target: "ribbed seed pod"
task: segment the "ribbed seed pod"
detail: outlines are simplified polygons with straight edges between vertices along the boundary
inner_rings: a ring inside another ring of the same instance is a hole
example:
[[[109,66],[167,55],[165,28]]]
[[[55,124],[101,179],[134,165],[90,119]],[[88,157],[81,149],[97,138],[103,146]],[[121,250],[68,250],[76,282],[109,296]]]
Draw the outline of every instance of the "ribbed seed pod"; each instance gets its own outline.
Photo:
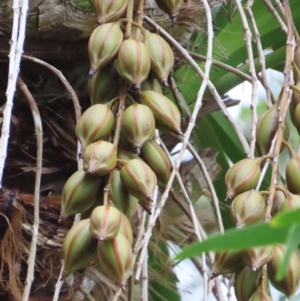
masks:
[[[107,205],[102,206],[97,206],[92,212],[90,218],[90,224],[89,229],[91,236],[100,241],[110,240],[116,237],[119,232],[121,224],[121,212],[114,207]]]
[[[297,91],[293,90],[292,92],[292,96],[291,101],[289,106],[290,112],[290,116],[293,123],[297,129],[298,131],[298,128],[295,121],[295,110],[298,105],[300,102],[300,95]],[[295,86],[299,89],[300,89],[300,82],[298,79]]]
[[[163,93],[160,82],[154,76],[150,74],[146,80],[142,82],[141,89],[142,91],[151,90],[157,92],[161,94],[163,94]]]
[[[145,44],[137,40],[131,39],[126,39],[122,44],[119,50],[117,60],[117,68],[120,75],[124,79],[131,84],[134,90],[140,90],[141,84],[148,76],[151,66],[151,61],[150,57],[149,52]]]
[[[264,199],[261,194],[257,191],[248,191],[237,195],[231,204],[231,216],[235,223],[238,228],[240,228],[250,224],[256,223],[262,220],[264,216],[266,206]]]
[[[119,21],[114,23],[109,23],[101,25],[95,29],[90,37],[88,45],[88,52],[91,66],[90,71],[90,75],[92,75],[98,71],[98,70],[114,60],[123,41],[123,33],[120,27]]]
[[[148,48],[151,60],[151,69],[154,73],[160,80],[163,85],[167,87],[168,85],[168,77],[173,68],[174,62],[174,57],[172,49],[169,45],[160,35],[147,31],[145,39],[145,43]]]
[[[132,246],[133,241],[133,237],[132,228],[128,218],[127,217],[127,216],[122,213],[121,214],[121,224],[120,228],[119,233],[122,233],[128,240],[131,246]]]
[[[97,23],[98,25],[109,22],[115,21],[119,19],[125,11],[126,9],[128,0],[91,0],[93,6],[96,12],[97,18]]]
[[[155,0],[155,1],[159,8],[170,16],[172,22],[172,26],[174,26],[176,23],[177,18],[177,14],[180,8],[183,3],[183,0]]]
[[[246,158],[234,164],[227,172],[225,176],[225,182],[227,189],[226,199],[230,199],[240,193],[253,189],[257,184],[261,173],[260,166],[263,160],[262,158],[256,158],[254,159],[250,158]]]
[[[125,291],[125,285],[128,273],[131,267],[132,263],[132,250],[129,242],[123,234],[119,233],[116,238],[109,241],[99,242],[97,250],[97,257],[102,270],[105,275],[117,283]]]
[[[64,186],[61,197],[61,208],[60,221],[64,220],[69,216],[74,214],[81,213],[90,208],[94,203],[96,201],[100,183],[99,179],[91,176],[87,174],[82,170],[78,170],[68,179]]]
[[[261,287],[258,287],[250,298],[249,301],[272,301],[272,298],[268,295],[266,291],[261,289]]]
[[[154,192],[157,184],[157,179],[155,174],[148,165],[141,160],[137,159],[133,159],[125,163],[124,164],[121,170],[120,177],[121,175],[121,180],[128,192],[134,196],[141,201],[144,200],[148,200],[153,201]]]
[[[135,150],[136,154],[140,155],[140,150],[144,143],[148,141],[153,138],[155,131],[155,120],[152,112],[147,106],[135,103],[130,106],[125,110],[123,114],[121,130],[123,134],[125,134],[127,140],[132,143]]]
[[[105,138],[109,135],[113,128],[114,122],[114,116],[108,105],[97,104],[88,108],[83,114],[79,120],[76,129],[76,133],[77,137],[81,144],[84,150],[89,144]]]
[[[143,104],[148,106],[152,111],[154,115],[156,123],[156,127],[161,130],[174,132],[180,135],[183,135],[181,129],[181,116],[180,112],[175,104],[163,95],[154,91],[147,90],[149,91],[142,91],[139,96],[138,101]]]
[[[300,194],[300,160],[299,156],[295,153],[294,153],[287,164],[286,169],[286,184],[288,189],[291,193]]]
[[[116,167],[117,161],[117,148],[111,143],[101,140],[87,146],[84,151],[83,156],[84,164],[83,169],[88,173],[99,176],[105,175],[109,173]]]
[[[233,273],[238,272],[243,268],[244,264],[243,257],[243,253],[240,251],[232,250],[228,250],[220,253],[216,253],[215,260],[213,267],[213,270],[211,278],[214,278],[221,274],[229,274]]]
[[[112,178],[110,191],[112,200],[117,209],[123,213],[130,219],[132,216],[136,211],[138,203],[138,199],[131,195],[125,188],[122,182],[121,181],[120,175],[120,171],[116,169],[113,172],[113,176]]]
[[[273,201],[272,211],[271,212],[272,216],[273,216],[278,213],[281,209],[282,205],[286,198],[285,194],[280,190],[276,190],[275,193]],[[279,185],[283,188],[284,188],[282,184]]]
[[[297,130],[299,135],[300,135],[300,104],[299,102],[295,108],[293,116],[294,118],[292,119],[295,127],[296,127]],[[292,117],[292,112],[291,115]],[[299,85],[300,86],[300,82]],[[298,88],[300,89],[300,87]],[[295,93],[294,91],[293,93]],[[299,96],[300,98],[300,95]]]
[[[117,96],[119,92],[119,75],[117,71],[115,63],[111,63],[106,66],[102,68],[93,76],[88,79],[88,90],[91,102],[92,105],[99,103],[104,104],[108,102]]]
[[[256,133],[256,145],[258,152],[260,156],[266,155],[269,151],[270,147],[278,128],[279,113],[278,112],[278,105],[277,103],[262,115],[258,122]],[[285,119],[285,126],[284,130],[283,137],[288,142],[289,134],[289,126],[287,121]],[[283,148],[280,149],[283,150]]]
[[[286,195],[286,197],[281,206],[280,211],[287,210],[294,210],[298,208],[300,208],[300,196],[295,194],[289,193],[289,191]]]
[[[272,245],[267,245],[269,246],[251,248],[243,253],[244,262],[249,266],[252,267],[253,271],[255,271],[272,260],[273,257],[275,252],[275,247]]]
[[[245,266],[237,275],[236,273],[234,287],[236,297],[238,301],[248,301],[249,299],[253,294],[259,285],[260,279],[261,274],[260,271],[253,271],[252,267]]]
[[[143,146],[141,150],[141,156],[143,159],[150,167],[154,172],[157,178],[158,184],[161,188],[165,188],[169,180],[171,172],[171,167],[170,162],[165,152],[164,151],[158,144],[155,140],[151,140],[146,142]]]
[[[294,294],[299,287],[300,275],[300,261],[298,256],[294,251],[291,255],[287,268],[287,272],[282,280],[277,280],[276,275],[277,271],[281,265],[286,251],[286,247],[282,245],[276,245],[273,259],[268,263],[267,268],[269,279],[272,285],[278,290],[283,293],[288,297]]]
[[[120,147],[118,147],[118,150],[117,155],[118,159],[120,159],[124,161],[128,161],[132,159],[137,159],[141,158],[136,155],[136,154],[129,151],[127,151]]]
[[[66,236],[63,245],[64,265],[63,278],[74,272],[87,266],[93,259],[96,255],[97,249],[97,241],[90,235],[89,230],[89,219],[85,219],[76,223],[69,231]]]

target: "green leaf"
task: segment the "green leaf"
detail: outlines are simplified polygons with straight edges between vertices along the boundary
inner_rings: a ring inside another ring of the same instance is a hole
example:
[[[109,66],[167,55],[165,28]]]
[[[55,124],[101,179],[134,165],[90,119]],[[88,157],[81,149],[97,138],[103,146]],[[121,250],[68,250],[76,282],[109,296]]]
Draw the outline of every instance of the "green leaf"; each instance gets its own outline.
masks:
[[[270,226],[271,225],[274,227],[279,227],[290,226],[294,224],[300,224],[300,208],[292,211],[285,211],[281,213],[276,215],[270,222]]]

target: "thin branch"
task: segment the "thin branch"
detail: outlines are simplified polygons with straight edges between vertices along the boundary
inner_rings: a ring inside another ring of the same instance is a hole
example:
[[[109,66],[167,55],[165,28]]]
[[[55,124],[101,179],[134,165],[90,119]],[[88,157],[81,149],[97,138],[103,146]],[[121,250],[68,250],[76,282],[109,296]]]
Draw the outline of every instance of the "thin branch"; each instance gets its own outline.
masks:
[[[285,13],[285,17],[288,30],[287,33],[286,53],[285,72],[284,86],[282,92],[279,108],[279,115],[277,137],[275,145],[272,174],[269,194],[265,216],[265,220],[269,220],[271,217],[271,213],[273,202],[274,195],[276,190],[279,162],[280,146],[281,148],[283,134],[284,130],[284,122],[290,99],[291,99],[291,91],[290,86],[292,79],[292,70],[291,65],[293,60],[294,50],[295,44],[293,34],[293,26],[292,17],[288,0],[283,0],[283,5]]]
[[[142,301],[148,301],[148,279],[149,281],[148,272],[148,252],[146,251],[145,257],[143,265],[142,282]]]
[[[276,19],[280,26],[282,30],[286,33],[287,33],[287,27],[285,23],[281,18],[274,7],[270,0],[264,0],[265,4],[269,10],[273,15],[275,19]]]
[[[201,69],[198,65],[192,58],[189,54],[175,39],[162,28],[158,25],[148,16],[144,15],[143,19],[150,25],[158,31],[159,31],[162,36],[171,43],[176,50],[182,55],[193,68],[199,76],[203,79],[202,83],[207,81],[208,87],[212,94],[215,98],[218,104],[224,115],[232,126],[238,137],[244,150],[245,154],[248,154],[249,150],[249,146],[247,141],[241,129],[238,125],[230,115],[223,101],[212,82],[207,78]],[[192,123],[194,120],[194,116],[193,118]],[[195,107],[197,110],[199,109]],[[197,105],[197,100],[196,103]]]
[[[82,284],[80,287],[80,291],[88,301],[96,301],[92,296],[83,286]]]
[[[240,70],[222,62],[212,59],[212,65],[219,67],[240,77],[246,81],[250,82],[251,84],[252,79],[249,75],[245,73]],[[191,52],[188,53],[192,56],[191,57],[197,60],[205,61],[206,59],[207,58],[203,55]]]
[[[28,301],[29,297],[31,286],[34,279],[34,273],[35,261],[37,246],[38,235],[39,227],[39,206],[40,192],[42,169],[43,141],[43,137],[42,124],[41,117],[38,108],[34,99],[23,80],[18,76],[18,85],[24,94],[29,104],[32,114],[36,135],[37,143],[36,176],[35,180],[34,197],[34,220],[32,228],[32,236],[29,255],[28,260],[28,264],[27,275],[24,289],[22,299],[22,301]]]
[[[53,301],[58,301],[61,288],[63,284],[64,280],[62,280],[62,277],[64,269],[64,264],[62,260],[62,265],[59,276],[58,275],[58,279],[55,285],[55,291],[53,297]]]
[[[258,85],[258,80],[256,74],[254,59],[251,40],[252,38],[252,34],[249,28],[248,22],[242,4],[240,0],[235,0],[237,9],[241,18],[242,23],[246,42],[246,47],[247,51],[250,70],[252,86],[251,100],[252,120],[251,128],[250,143],[250,147],[248,157],[253,158],[254,156],[256,137],[257,114],[256,109],[256,101]],[[247,7],[248,10],[251,14],[251,6],[253,0],[248,0]],[[259,34],[258,36],[257,38],[259,38]]]
[[[279,9],[283,16],[285,16],[286,13],[285,12],[284,8],[282,4],[279,0],[274,0],[274,1],[276,5]],[[288,32],[287,30],[286,33]]]

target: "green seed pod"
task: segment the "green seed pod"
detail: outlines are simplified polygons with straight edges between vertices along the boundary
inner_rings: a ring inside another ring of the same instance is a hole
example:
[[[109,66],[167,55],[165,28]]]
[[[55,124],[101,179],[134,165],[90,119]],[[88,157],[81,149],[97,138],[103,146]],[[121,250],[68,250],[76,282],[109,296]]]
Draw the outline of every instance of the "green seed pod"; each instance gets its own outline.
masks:
[[[127,151],[120,147],[118,147],[118,151],[117,155],[118,159],[120,159],[124,161],[128,161],[132,159],[139,159],[139,158],[136,154],[129,151]]]
[[[272,216],[273,216],[278,213],[281,209],[282,205],[286,198],[285,194],[280,190],[276,190],[275,193],[273,201],[272,211],[271,212]],[[284,188],[282,184],[279,185],[283,188]]]
[[[269,279],[272,285],[278,290],[283,293],[288,297],[294,294],[298,288],[300,279],[300,261],[298,256],[294,251],[291,255],[287,268],[287,272],[282,280],[277,280],[276,275],[277,271],[281,265],[285,255],[286,251],[286,247],[282,245],[276,245],[273,259],[268,263],[267,268]]]
[[[272,301],[272,298],[268,295],[266,291],[261,289],[261,287],[258,287],[250,298],[249,301]]]
[[[111,143],[101,140],[87,146],[84,151],[83,156],[84,164],[83,169],[88,173],[99,176],[105,175],[109,173],[116,167],[117,161],[117,148]]]
[[[236,196],[231,205],[231,216],[235,223],[238,228],[241,228],[247,225],[259,222],[263,219],[266,207],[264,199],[261,194],[257,191],[247,191]]]
[[[169,180],[171,172],[171,167],[170,162],[166,154],[162,148],[157,144],[155,140],[150,140],[144,144],[141,150],[141,155],[143,159],[150,167],[154,172],[156,175],[158,181],[158,185],[162,188],[165,188]]]
[[[114,116],[108,105],[97,104],[88,108],[83,114],[79,120],[76,129],[76,134],[79,141],[80,141],[83,148],[84,149],[90,144],[102,139],[104,139],[109,135],[113,128],[114,122]]]
[[[98,71],[98,70],[114,60],[123,41],[123,32],[121,31],[119,21],[114,23],[109,23],[101,25],[95,29],[90,37],[88,45],[88,52],[91,66],[90,71],[90,75],[92,75]]]
[[[148,141],[153,138],[155,131],[155,120],[152,112],[147,106],[135,103],[126,109],[123,114],[121,131],[125,135],[127,140],[132,143],[135,150],[136,154],[140,155],[140,150],[144,143]]]
[[[93,259],[96,255],[97,249],[97,241],[90,235],[89,230],[89,219],[85,219],[76,223],[69,231],[66,236],[63,245],[64,265],[63,278],[74,272],[78,270],[86,267]]]
[[[300,135],[300,103],[298,103],[295,108],[293,115],[293,120],[292,118],[293,123],[297,130],[299,135]],[[294,92],[292,93],[296,93],[298,92]],[[298,93],[299,97],[300,97],[300,96]],[[292,112],[291,115],[292,117]],[[299,85],[300,86],[300,82]],[[298,88],[300,89],[300,87]]]
[[[121,211],[123,213],[130,219],[135,212],[136,212],[138,203],[138,199],[133,196],[130,194],[128,192],[121,181],[120,175],[120,171],[116,169],[113,171],[113,175],[112,177],[110,194],[113,202],[117,209]]]
[[[275,252],[275,247],[272,245],[267,245],[269,246],[251,248],[243,253],[244,262],[249,266],[252,267],[253,271],[255,271],[272,260],[273,257]]]
[[[145,44],[137,40],[131,39],[126,39],[122,44],[120,48],[118,53],[117,64],[117,68],[120,76],[130,83],[135,90],[140,90],[141,84],[148,76],[151,66],[151,62],[149,52]]]
[[[175,26],[177,18],[177,15],[180,8],[183,3],[183,0],[155,0],[155,1],[159,8],[170,16],[172,22],[172,26]]]
[[[88,78],[88,90],[91,102],[91,104],[95,104],[99,103],[104,104],[108,102],[117,96],[119,92],[119,75],[117,71],[116,64],[112,63],[102,68],[93,76]]]
[[[121,170],[120,177],[121,175],[121,180],[128,192],[134,196],[141,201],[146,200],[153,200],[154,193],[157,183],[157,179],[155,174],[149,166],[141,160],[137,159],[133,159],[125,163],[124,164]]]
[[[258,122],[256,133],[256,144],[257,150],[260,156],[266,155],[269,151],[270,147],[278,128],[279,113],[278,112],[278,104],[276,104],[262,115]],[[289,126],[287,121],[285,119],[285,127],[283,137],[288,142],[289,134]],[[280,149],[283,150],[283,147]]]
[[[294,154],[291,158],[287,164],[286,169],[286,183],[288,190],[292,193],[296,194],[300,194],[300,159],[298,155]]]
[[[243,254],[241,251],[232,250],[228,250],[220,253],[216,253],[215,260],[213,267],[213,270],[211,278],[214,278],[221,274],[229,274],[233,273],[238,272],[244,267]]]
[[[167,87],[168,85],[168,77],[173,68],[174,62],[174,57],[172,49],[169,45],[160,35],[147,31],[145,42],[148,48],[150,54],[151,62],[151,69],[154,73],[160,80],[162,84]]]
[[[127,6],[128,0],[91,0],[93,6],[96,12],[97,18],[97,24],[99,25],[110,22],[118,20],[123,14],[125,11]]]
[[[300,102],[300,94],[295,90],[292,91],[292,96],[291,101],[289,106],[290,112],[290,116],[293,123],[297,129],[298,131],[298,128],[295,121],[295,110],[298,105]],[[298,79],[295,86],[299,89],[300,89],[300,82]]]
[[[282,204],[280,210],[280,211],[287,210],[294,210],[298,208],[300,208],[300,196],[295,194],[290,193],[288,192],[285,199]]]
[[[74,214],[81,213],[88,209],[93,205],[96,200],[98,195],[100,182],[98,178],[93,177],[87,174],[82,170],[77,170],[67,181],[63,189],[61,197],[61,208],[60,221],[64,220],[69,216]]]
[[[100,241],[110,240],[116,237],[119,232],[121,224],[121,212],[114,207],[107,205],[102,206],[97,206],[92,212],[90,218],[90,224],[89,229],[91,236]]]
[[[132,246],[133,241],[133,237],[132,228],[128,219],[127,216],[122,213],[121,214],[121,224],[120,228],[119,233],[122,233],[128,240],[131,246]]]
[[[163,131],[169,131],[174,132],[180,135],[183,135],[181,129],[181,116],[180,112],[175,104],[163,95],[154,91],[147,90],[149,91],[142,91],[139,96],[138,101],[143,104],[148,106],[152,111],[154,115],[156,123],[157,128]]]
[[[252,267],[245,266],[235,277],[234,289],[236,297],[238,301],[248,301],[255,291],[259,285],[260,281],[260,277],[261,275],[260,271],[253,271]]]
[[[128,273],[129,273],[132,263],[132,251],[131,246],[128,240],[122,233],[118,233],[115,239],[109,241],[99,242],[97,250],[97,257],[102,270],[104,274],[112,280],[118,283],[118,284],[124,291]]]
[[[234,164],[227,172],[225,176],[225,182],[227,189],[226,199],[230,199],[240,193],[253,189],[257,185],[261,172],[260,165],[263,160],[262,158],[256,158],[254,159],[250,158],[246,158]]]
[[[157,92],[161,94],[163,94],[163,93],[160,82],[152,75],[150,74],[146,80],[142,82],[141,89],[142,91],[151,90]]]

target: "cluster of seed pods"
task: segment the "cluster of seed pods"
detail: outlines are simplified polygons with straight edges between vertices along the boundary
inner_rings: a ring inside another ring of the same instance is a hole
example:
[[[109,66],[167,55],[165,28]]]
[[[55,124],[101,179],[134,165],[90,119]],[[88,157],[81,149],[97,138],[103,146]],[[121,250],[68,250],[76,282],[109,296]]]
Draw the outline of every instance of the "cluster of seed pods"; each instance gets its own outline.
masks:
[[[72,215],[80,213],[90,218],[83,219],[72,227],[66,236],[63,247],[64,261],[64,276],[86,267],[96,258],[104,274],[124,289],[127,277],[132,265],[132,250],[133,236],[130,220],[135,213],[139,203],[150,215],[153,208],[153,200],[156,187],[165,188],[171,172],[171,167],[167,155],[154,139],[155,129],[181,135],[181,115],[175,104],[163,95],[161,86],[168,86],[168,78],[174,63],[173,51],[167,42],[159,35],[146,30],[142,25],[128,18],[134,14],[133,0],[92,0],[97,17],[97,25],[90,37],[88,44],[88,51],[90,62],[88,89],[92,105],[83,113],[77,125],[76,133],[82,147],[83,170],[76,171],[67,181],[62,191],[61,221]],[[160,0],[156,2],[160,8],[170,15],[173,24],[182,0]],[[132,34],[127,37],[123,30],[128,28],[129,22]],[[137,39],[134,33],[137,28],[142,32]],[[104,191],[100,187],[101,181],[106,183]],[[122,18],[127,9],[127,17]]]
[[[276,273],[282,264],[287,246],[279,244],[262,247],[254,247],[245,251],[225,251],[216,255],[212,277],[216,277],[220,274],[235,274],[235,294],[238,301],[250,301],[262,300],[271,301],[269,286],[269,282],[279,291],[289,297],[297,291],[300,281],[300,263],[299,254],[294,251],[291,256],[287,266],[287,272],[282,280],[277,280]],[[230,210],[232,219],[238,228],[263,221],[265,217],[268,192],[255,190],[261,175],[261,168],[263,161],[270,157],[268,153],[278,128],[279,116],[279,105],[280,95],[278,101],[262,115],[257,124],[256,139],[256,150],[260,157],[244,159],[234,164],[227,172],[225,179],[227,190],[226,199],[232,199]],[[272,216],[283,210],[294,210],[300,207],[300,157],[287,142],[289,137],[289,124],[285,119],[284,124],[283,140],[280,151],[287,147],[291,156],[286,166],[285,185],[278,185],[273,201]],[[300,117],[297,112],[297,107],[300,113],[300,94],[296,89],[293,93],[290,108],[291,119],[299,134],[300,132]],[[295,53],[295,64],[300,68],[297,58],[300,58],[300,41]],[[296,87],[300,87],[300,73],[295,76],[297,82]]]

